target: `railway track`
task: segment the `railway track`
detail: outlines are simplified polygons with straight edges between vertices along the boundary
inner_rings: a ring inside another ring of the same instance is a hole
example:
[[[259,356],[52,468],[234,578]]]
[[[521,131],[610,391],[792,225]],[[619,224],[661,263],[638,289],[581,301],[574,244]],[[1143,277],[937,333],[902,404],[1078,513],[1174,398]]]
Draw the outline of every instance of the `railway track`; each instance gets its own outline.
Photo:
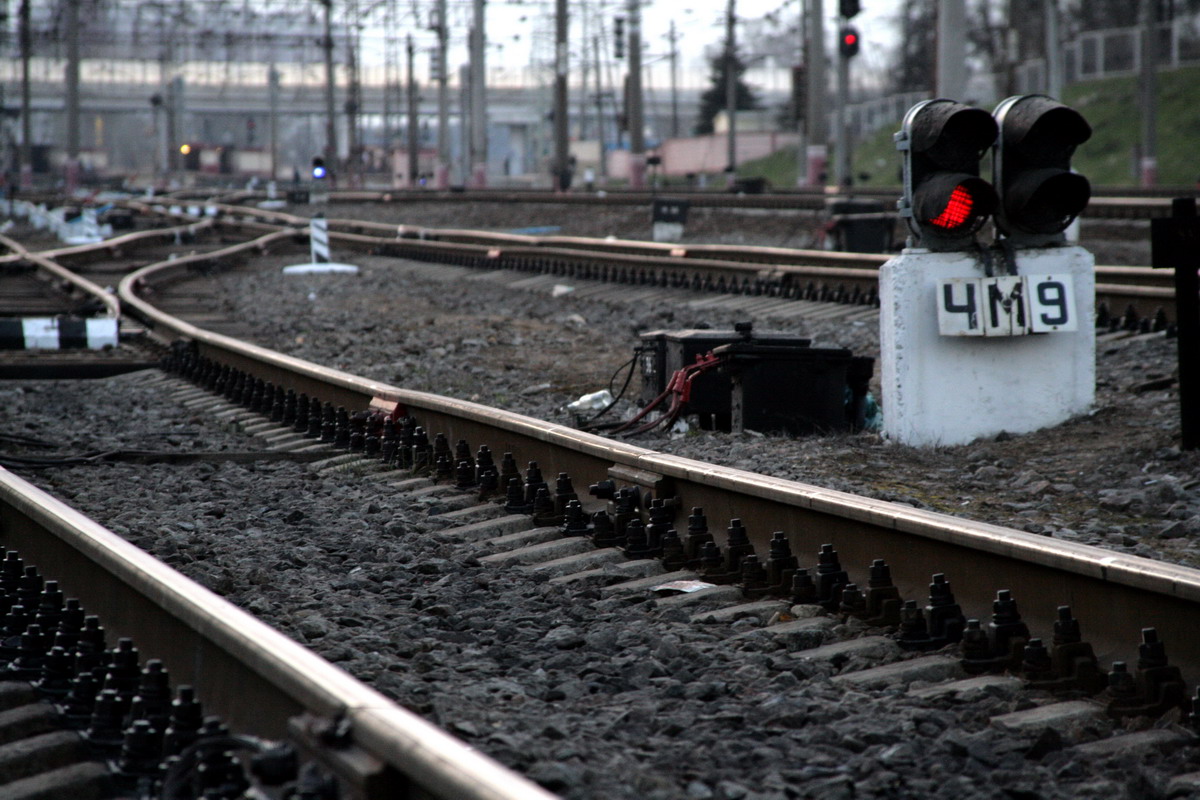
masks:
[[[765,628],[785,642],[825,642],[829,619],[881,618],[881,599],[913,599],[918,609],[938,604],[928,593],[931,573],[951,574],[955,598],[967,615],[985,617],[999,590],[1014,587],[1028,629],[1049,639],[1064,603],[1084,620],[1088,638],[1105,665],[1112,659],[1136,662],[1137,631],[1152,626],[1171,651],[1171,666],[1163,665],[1152,640],[1134,677],[1139,699],[1155,715],[1180,705],[1180,690],[1170,671],[1176,665],[1191,682],[1200,663],[1186,622],[1200,586],[1194,571],[1039,537],[658,454],[570,429],[356,378],[211,334],[154,310],[140,295],[168,295],[168,279],[236,254],[230,250],[147,266],[122,281],[121,298],[127,309],[136,307],[157,339],[190,341],[177,355],[174,366],[223,398],[250,404],[248,412],[194,395],[181,395],[281,448],[293,448],[305,432],[327,439],[323,468],[362,478],[380,472],[392,482],[411,481],[403,490],[454,496],[464,508],[444,521],[443,540],[459,542],[483,563],[548,577],[562,585],[599,578],[609,596],[640,596],[669,578],[713,584],[662,606],[699,609],[695,615],[727,625],[739,619],[782,622],[792,612],[793,600],[824,600],[833,615],[817,613]],[[598,485],[597,497],[578,493],[588,519],[570,531],[562,501],[536,509],[538,481],[518,480],[521,495],[499,496],[504,487],[498,479],[490,502],[479,503],[479,462],[426,450],[406,449],[386,435],[388,421],[411,420],[397,435],[415,435],[414,424],[447,440],[486,444],[492,453],[514,453],[514,463],[538,462],[542,475],[567,474],[577,486]],[[814,662],[840,664],[861,656],[879,671],[858,676],[850,670],[840,683],[865,691],[877,686],[903,687],[912,681],[953,681],[928,697],[954,696],[982,684],[957,684],[965,675],[959,652],[925,658],[915,644],[905,657],[892,637],[844,638],[806,656]],[[1082,718],[1108,719],[1114,698],[1064,706],[1036,693],[1038,713],[995,723],[997,728],[1022,735]],[[704,508],[718,553],[700,554],[706,539],[682,537],[674,562],[644,557],[662,545],[663,528],[629,534],[631,514],[662,525],[664,513],[681,534],[691,507]],[[790,550],[822,589],[814,599],[804,583],[768,588],[786,566],[770,561],[774,531],[783,531]],[[1139,752],[1184,746],[1189,734],[1181,730],[1139,736],[1118,724],[1116,732],[1136,736],[1092,747]],[[767,576],[742,566],[746,556],[719,533],[726,520],[740,519]],[[1014,652],[971,633],[975,666],[996,667]],[[895,590],[858,596],[845,585],[881,587],[881,569],[869,570],[875,559],[886,559]],[[625,529],[611,541],[596,533],[594,513],[606,509],[614,523],[624,513]],[[828,581],[830,559],[814,557],[831,543],[848,573]],[[293,241],[294,231],[267,234],[247,247],[252,251]],[[929,629],[931,618],[907,610],[909,644],[920,638],[918,615]],[[894,602],[880,632],[897,629],[900,622]],[[993,622],[1000,628],[1013,621],[1003,601]],[[461,463],[470,461],[474,481],[465,477]],[[1148,697],[1167,685],[1167,699]],[[607,480],[617,496],[605,498]],[[19,542],[35,548],[38,536]],[[1036,678],[1037,665],[1023,675]],[[622,587],[620,577],[636,579]]]
[[[452,229],[439,229],[331,218],[330,229],[335,242],[351,250],[487,269],[508,269],[629,284],[668,286],[726,293],[868,305],[877,305],[878,270],[888,256],[812,250],[721,245],[678,245],[626,240],[619,241],[563,236],[537,236]],[[1174,288],[1169,270],[1099,265],[1096,269],[1096,292],[1099,327],[1115,330],[1161,330],[1174,320]],[[213,212],[223,214],[235,228],[262,231],[284,227],[294,230],[307,226],[307,218],[248,206],[209,204]],[[148,208],[135,204],[144,213]]]

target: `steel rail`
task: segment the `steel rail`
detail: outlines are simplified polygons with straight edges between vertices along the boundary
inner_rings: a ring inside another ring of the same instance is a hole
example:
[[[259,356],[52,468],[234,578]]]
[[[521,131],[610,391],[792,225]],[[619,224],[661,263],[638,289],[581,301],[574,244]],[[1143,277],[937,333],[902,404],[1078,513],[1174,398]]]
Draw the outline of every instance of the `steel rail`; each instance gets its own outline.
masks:
[[[656,192],[613,189],[598,193],[577,192],[564,194],[533,189],[473,189],[469,191],[407,190],[335,191],[328,193],[332,202],[369,202],[401,205],[405,203],[519,202],[564,205],[636,205],[649,206],[654,199],[664,197],[685,199],[695,208],[746,209],[767,209],[824,212],[828,202],[841,196],[831,187],[815,190],[775,191],[755,193],[708,190],[688,190],[682,186]],[[1170,198],[1196,195],[1195,187],[1163,187],[1152,191],[1136,187],[1093,187],[1093,197],[1080,216],[1101,219],[1147,219],[1170,216]],[[852,196],[880,200],[891,209],[899,196],[898,187],[855,187]],[[265,199],[266,193],[242,191],[221,196],[225,203],[239,203]],[[187,196],[198,198],[212,195],[211,191],[192,190]]]
[[[28,250],[19,243],[6,236],[0,235],[0,243],[12,250],[15,261],[27,261],[35,265],[40,271],[66,283],[86,296],[98,301],[104,306],[107,317],[114,319],[120,318],[120,302],[114,295],[98,285],[56,263],[44,253],[35,253]]]
[[[348,722],[355,746],[323,752],[330,768],[350,782],[361,800],[395,800],[399,798],[435,798],[439,800],[553,800],[554,796],[414,715],[340,669],[56,499],[0,467],[0,538],[6,548],[18,550],[26,561],[51,569],[69,595],[79,597],[88,611],[99,615],[110,634],[129,636],[169,667],[174,682],[195,686],[207,711],[216,713],[235,730],[278,739],[306,725],[302,716]]]
[[[856,286],[862,296],[878,287],[878,269],[890,256],[781,248],[754,248],[714,245],[671,245],[631,240],[609,240],[556,236],[544,237],[459,229],[440,229],[332,217],[330,238],[358,249],[391,256],[465,262],[483,268],[539,269],[546,265],[569,274],[597,263],[634,270],[660,270],[663,275],[692,270],[728,280],[731,292],[773,282],[781,290],[810,281],[841,289]],[[1137,267],[1097,266],[1097,303],[1105,303],[1113,314],[1122,314],[1131,309],[1138,318],[1151,318],[1161,312],[1174,319],[1174,293],[1168,271]],[[221,216],[214,225],[265,232],[283,226],[302,237],[311,219],[274,210],[215,204]],[[125,205],[143,211],[149,210],[145,204],[132,202]]]
[[[794,553],[814,553],[822,543],[833,543],[852,572],[862,573],[873,558],[887,558],[897,585],[908,598],[924,598],[931,571],[947,572],[968,615],[982,616],[999,588],[1014,590],[1032,627],[1051,630],[1059,604],[1074,606],[1101,658],[1132,658],[1139,629],[1156,626],[1190,679],[1200,678],[1200,637],[1194,636],[1192,620],[1200,607],[1200,571],[1039,536],[1020,531],[673,456],[493,408],[367,380],[200,329],[153,308],[133,290],[170,264],[149,265],[121,282],[120,293],[128,311],[147,316],[159,334],[191,341],[202,357],[349,410],[401,407],[429,432],[488,446],[495,452],[513,451],[521,461],[536,460],[545,474],[569,473],[578,484],[610,477],[674,502],[676,511],[700,505],[711,520],[742,518],[761,553],[772,531],[787,531]]]

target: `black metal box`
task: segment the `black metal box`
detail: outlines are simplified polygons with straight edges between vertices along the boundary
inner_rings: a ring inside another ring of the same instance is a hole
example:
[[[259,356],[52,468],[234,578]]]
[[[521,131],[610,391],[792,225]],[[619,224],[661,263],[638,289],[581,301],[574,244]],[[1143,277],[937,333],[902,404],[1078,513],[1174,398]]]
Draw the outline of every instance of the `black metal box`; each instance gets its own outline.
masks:
[[[791,334],[777,333],[752,333],[748,330],[687,329],[674,331],[657,330],[641,333],[640,369],[642,384],[639,399],[642,405],[648,404],[664,392],[673,374],[718,347],[735,343],[749,341],[774,348],[782,352],[808,348],[812,340]],[[710,370],[696,377],[692,384],[687,413],[700,415],[701,427],[729,430],[731,408],[731,385],[729,376],[717,370]]]

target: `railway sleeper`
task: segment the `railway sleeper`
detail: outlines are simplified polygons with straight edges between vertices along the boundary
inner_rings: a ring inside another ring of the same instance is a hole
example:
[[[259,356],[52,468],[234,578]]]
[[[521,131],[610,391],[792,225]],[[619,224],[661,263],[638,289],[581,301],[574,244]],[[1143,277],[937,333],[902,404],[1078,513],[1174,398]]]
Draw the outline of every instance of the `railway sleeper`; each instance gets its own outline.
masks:
[[[553,492],[536,462],[529,462],[522,476],[513,453],[506,451],[498,467],[486,445],[474,456],[465,440],[452,448],[440,433],[432,442],[413,418],[337,409],[331,440],[322,429],[323,446],[347,452],[326,462],[348,465],[367,460],[368,439],[379,440],[369,459],[408,477],[390,483],[413,493],[416,501],[459,494],[464,503],[439,511],[448,527],[436,536],[459,544],[482,563],[539,572],[560,583],[596,586],[615,602],[652,602],[665,612],[700,607],[688,617],[699,625],[754,619],[759,626],[740,635],[777,639],[788,651],[840,665],[861,663],[869,652],[890,663],[837,675],[835,679],[862,687],[960,678],[990,687],[997,680],[1017,680],[1022,688],[1069,696],[1087,696],[1087,714],[1116,719],[1177,717],[1192,732],[1200,730],[1200,692],[1190,698],[1178,668],[1168,663],[1164,644],[1152,627],[1144,629],[1135,668],[1117,660],[1104,672],[1068,606],[1060,606],[1050,644],[1029,632],[1010,590],[998,589],[989,621],[965,616],[944,573],[933,575],[925,605],[901,597],[882,558],[870,563],[862,589],[841,564],[831,543],[821,546],[811,567],[801,567],[783,531],[772,534],[768,555],[760,561],[740,520],[731,519],[720,547],[701,508],[692,508],[683,534],[674,529],[675,499],[649,497],[637,486],[618,487],[609,478],[591,486],[591,496],[606,503],[604,509],[587,512],[567,474],[557,476]],[[171,366],[206,385],[220,369],[190,357],[188,347],[175,348]],[[862,644],[826,641],[834,628],[847,625],[868,635]],[[273,429],[267,422],[247,427],[261,436]],[[1077,706],[1064,706],[1063,714],[1082,713]],[[1013,719],[995,723],[1013,728]],[[914,658],[905,653],[932,653]]]
[[[0,635],[0,780],[6,800],[133,798],[239,798],[253,787],[260,791],[311,791],[310,797],[337,797],[336,780],[311,761],[303,765],[294,745],[232,733],[218,716],[208,715],[191,687],[182,684],[172,693],[169,671],[161,660],[143,657],[131,638],[120,638],[112,647],[99,617],[88,614],[77,599],[65,598],[56,580],[46,579],[35,565],[26,565],[17,551],[8,550],[0,564],[0,603],[6,610]]]

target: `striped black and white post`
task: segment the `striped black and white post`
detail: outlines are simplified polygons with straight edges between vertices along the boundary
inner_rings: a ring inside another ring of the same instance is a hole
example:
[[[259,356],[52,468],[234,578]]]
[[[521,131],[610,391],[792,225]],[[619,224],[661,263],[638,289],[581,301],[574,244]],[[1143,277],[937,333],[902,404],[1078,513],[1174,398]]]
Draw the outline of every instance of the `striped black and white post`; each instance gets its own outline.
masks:
[[[311,219],[310,226],[311,257],[314,264],[325,264],[331,262],[327,219],[322,215],[316,215]]]
[[[118,346],[118,320],[114,318],[101,318],[83,319],[63,317],[0,318],[0,350],[67,349],[89,349],[96,350]]]

